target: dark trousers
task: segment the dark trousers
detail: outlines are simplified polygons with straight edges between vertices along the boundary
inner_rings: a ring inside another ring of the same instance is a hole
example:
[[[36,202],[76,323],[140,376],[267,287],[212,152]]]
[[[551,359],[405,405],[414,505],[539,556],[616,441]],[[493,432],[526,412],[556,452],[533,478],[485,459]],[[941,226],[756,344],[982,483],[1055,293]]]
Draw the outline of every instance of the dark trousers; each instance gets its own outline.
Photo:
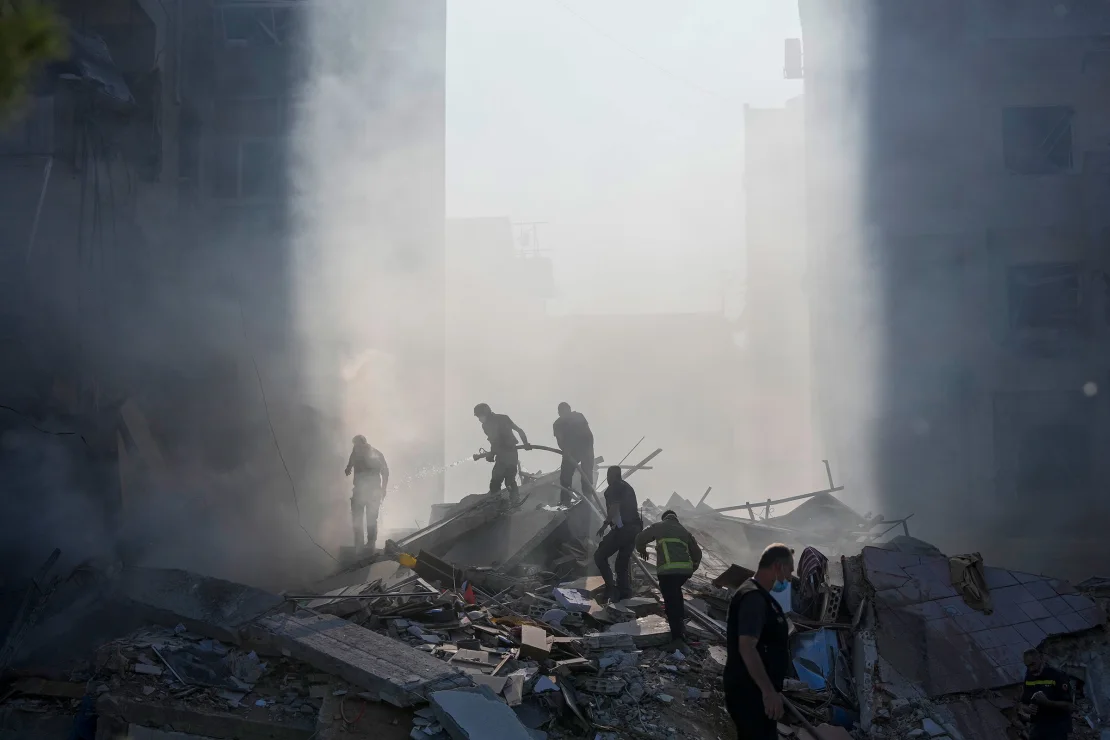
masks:
[[[691,574],[685,573],[658,574],[659,588],[664,601],[664,607],[669,626],[672,639],[677,640],[684,639],[685,607],[682,589],[683,584],[689,579]]]
[[[560,503],[565,506],[571,506],[572,498],[568,490],[573,490],[573,479],[575,472],[579,470],[579,464],[572,458],[568,456],[563,456],[560,470]],[[581,457],[582,461],[581,467],[588,479],[589,486],[593,488],[594,456],[592,450]],[[584,479],[581,483],[581,492],[584,493],[588,483]]]
[[[738,740],[779,740],[776,721],[768,718],[764,709],[761,695],[758,690],[744,690],[731,686],[725,681],[725,702],[726,708],[736,727]]]
[[[635,539],[642,527],[625,524],[622,528],[611,527],[599,544],[595,553],[595,562],[606,585],[607,597],[612,598],[615,590],[618,598],[623,599],[632,597],[630,564],[635,545]],[[616,581],[614,589],[614,576],[608,560],[615,554]]]
[[[504,455],[496,455],[491,476],[490,493],[496,493],[504,486],[509,492],[514,498],[518,493],[517,476],[519,465],[519,459],[516,454]]]
[[[1029,740],[1067,740],[1069,734],[1068,725],[1061,723],[1059,724],[1034,724],[1030,729]]]

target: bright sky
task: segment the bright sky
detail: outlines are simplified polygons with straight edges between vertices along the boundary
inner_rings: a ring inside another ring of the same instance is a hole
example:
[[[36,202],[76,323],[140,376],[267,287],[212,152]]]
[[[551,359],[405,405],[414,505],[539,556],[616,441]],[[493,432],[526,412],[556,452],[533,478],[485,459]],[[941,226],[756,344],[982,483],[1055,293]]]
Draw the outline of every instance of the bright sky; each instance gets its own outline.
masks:
[[[449,217],[510,216],[516,221],[546,221],[539,234],[542,247],[551,247],[562,309],[577,312],[669,311],[718,310],[725,293],[735,295],[741,283],[743,231],[743,111],[745,103],[761,107],[777,106],[801,92],[800,82],[783,80],[783,39],[800,36],[796,4],[790,0],[699,0],[690,4],[659,0],[460,0],[448,3],[447,138],[447,208]]]

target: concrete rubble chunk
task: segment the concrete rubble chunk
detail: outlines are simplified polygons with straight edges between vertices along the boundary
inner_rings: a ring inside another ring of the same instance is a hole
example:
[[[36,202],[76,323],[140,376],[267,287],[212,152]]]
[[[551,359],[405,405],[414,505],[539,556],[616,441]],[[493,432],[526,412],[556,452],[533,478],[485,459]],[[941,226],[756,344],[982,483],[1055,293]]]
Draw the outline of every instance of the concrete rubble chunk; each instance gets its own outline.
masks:
[[[502,701],[487,687],[438,691],[431,694],[430,701],[438,719],[453,740],[530,740],[531,736],[527,728],[522,724],[514,711]]]
[[[296,614],[262,618],[255,623],[260,631],[259,639],[268,639],[295,658],[363,689],[394,706],[408,706],[425,699],[431,691],[472,685],[470,678],[453,667],[421,651],[339,618],[301,611]]]
[[[608,633],[628,635],[636,647],[641,648],[661,645],[667,643],[670,639],[670,630],[666,619],[657,615],[651,615],[636,620],[617,624],[608,628]]]
[[[239,630],[262,615],[282,610],[288,604],[283,597],[245,585],[201,575],[183,570],[128,567],[120,573],[119,592],[151,622],[173,628],[181,624],[190,632],[226,642],[239,643]]]
[[[105,694],[96,701],[96,711],[104,725],[114,721],[126,726],[168,729],[181,734],[224,740],[309,740],[316,732],[315,717],[294,718],[276,722],[253,715],[247,716],[237,713],[126,698]]]

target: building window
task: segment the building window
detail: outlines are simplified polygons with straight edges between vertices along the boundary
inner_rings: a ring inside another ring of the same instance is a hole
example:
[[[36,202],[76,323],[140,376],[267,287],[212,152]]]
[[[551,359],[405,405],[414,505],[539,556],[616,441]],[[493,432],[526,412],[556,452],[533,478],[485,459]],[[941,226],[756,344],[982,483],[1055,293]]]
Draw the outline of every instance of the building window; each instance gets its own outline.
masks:
[[[1010,325],[1013,330],[1039,330],[1043,329],[1070,330],[1078,329],[1081,325],[1081,269],[1077,263],[1041,263],[1008,267],[1008,292]]]
[[[1073,166],[1073,129],[1074,109],[1066,106],[1049,106],[1045,107],[1014,107],[1003,109],[1003,146],[1005,165],[1008,171],[1018,174],[1055,174],[1069,172]]]
[[[1092,472],[1092,442],[1090,426],[1063,422],[1033,426],[1026,429],[1020,438],[1018,456],[1018,488],[1024,492],[1058,491],[1063,492],[1081,490],[1090,484]]]

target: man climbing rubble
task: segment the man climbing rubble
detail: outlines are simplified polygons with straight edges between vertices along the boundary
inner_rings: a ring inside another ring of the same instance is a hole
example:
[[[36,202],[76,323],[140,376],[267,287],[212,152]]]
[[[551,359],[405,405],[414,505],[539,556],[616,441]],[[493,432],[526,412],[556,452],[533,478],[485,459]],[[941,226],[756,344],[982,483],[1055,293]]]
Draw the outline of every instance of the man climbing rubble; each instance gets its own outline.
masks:
[[[510,506],[519,503],[519,489],[517,483],[519,460],[516,435],[520,435],[520,441],[526,450],[532,449],[524,431],[512,421],[508,415],[494,413],[488,404],[480,403],[474,407],[474,415],[479,420],[491,448],[484,458],[494,464],[492,472],[489,493],[497,493],[503,485],[509,493]]]
[[[624,480],[620,466],[610,466],[607,470],[608,486],[604,494],[607,510],[606,518],[597,534],[602,538],[595,553],[595,562],[604,581],[606,589],[605,597],[609,602],[632,598],[630,565],[637,538],[642,526],[635,490]],[[616,582],[609,562],[612,556],[616,554]]]
[[[573,410],[567,402],[561,402],[558,406],[558,417],[553,424],[553,431],[558,447],[563,453],[560,471],[560,494],[561,504],[568,507],[572,504],[571,491],[575,472],[580,470],[580,476],[586,476],[580,483],[580,492],[585,493],[587,485],[592,489],[594,484],[594,438],[588,422],[583,414]]]
[[[386,493],[389,477],[389,469],[383,454],[371,446],[363,435],[358,435],[353,438],[353,448],[345,472],[346,476],[354,475],[351,503],[355,548],[367,546],[372,550],[376,544],[379,510]]]
[[[777,723],[784,715],[783,685],[790,669],[789,627],[785,614],[770,592],[784,590],[794,570],[793,552],[784,544],[773,544],[764,551],[759,561],[756,573],[739,588],[730,601],[727,616],[727,655],[724,678],[726,708],[735,723],[739,740],[778,740]]]
[[[663,513],[661,520],[641,531],[635,538],[635,545],[642,558],[647,558],[647,544],[655,540],[657,576],[671,635],[672,642],[668,649],[684,649],[685,604],[682,589],[683,585],[700,566],[702,552],[695,538],[679,521],[677,514],[672,509]]]

